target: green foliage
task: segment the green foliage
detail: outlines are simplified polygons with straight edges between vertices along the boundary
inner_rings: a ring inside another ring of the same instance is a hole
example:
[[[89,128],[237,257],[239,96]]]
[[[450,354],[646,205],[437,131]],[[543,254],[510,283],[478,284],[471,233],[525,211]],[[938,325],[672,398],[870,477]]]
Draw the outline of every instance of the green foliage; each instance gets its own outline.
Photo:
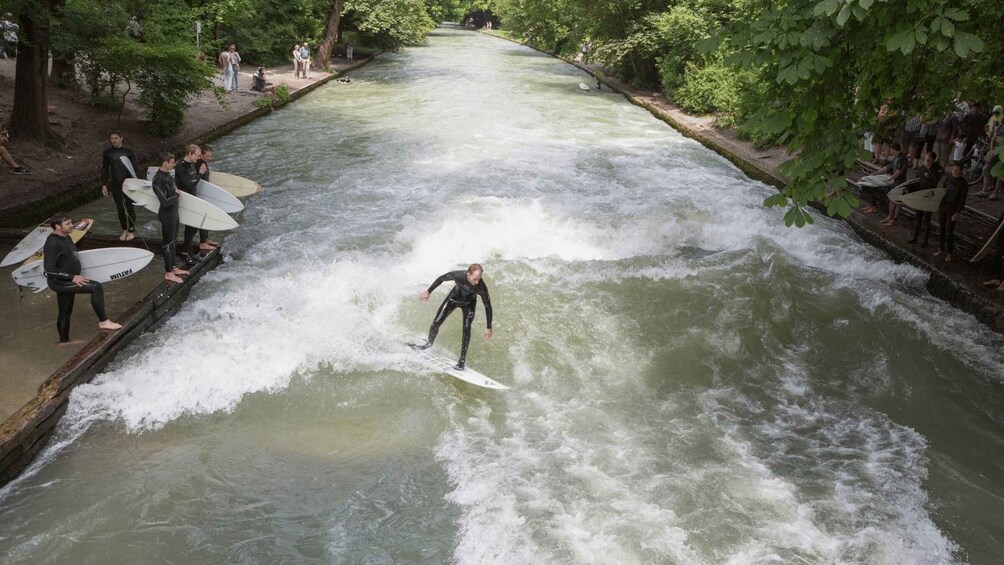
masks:
[[[684,84],[684,74],[688,64],[698,58],[696,44],[710,34],[711,22],[689,6],[679,5],[664,13],[657,15],[653,20],[659,34],[664,54],[656,58],[661,85],[666,93],[671,93]]]
[[[182,9],[172,2],[153,0],[143,4],[142,35],[138,38],[127,34],[126,27],[129,17],[126,4],[97,3],[92,0],[70,0],[63,9],[54,30],[54,44],[59,49],[74,53],[76,62],[86,78],[88,88],[86,99],[93,104],[121,107],[124,95],[136,87],[140,90],[139,104],[146,111],[152,132],[159,135],[168,135],[176,132],[182,125],[188,98],[212,87],[211,79],[218,72],[210,64],[196,60],[196,48],[188,39],[188,24],[194,20],[195,11]],[[124,92],[119,89],[125,84]]]
[[[280,2],[269,0],[223,0],[206,4],[204,19],[210,25],[204,25],[203,42],[204,51],[212,58],[230,43],[235,43],[245,61],[263,65],[289,64],[293,45],[307,41],[316,47],[322,38],[327,17],[333,5],[332,0],[292,0]],[[218,42],[212,39],[211,31],[218,23],[220,27],[221,36]]]
[[[436,23],[430,16],[424,0],[346,0],[344,10],[354,29],[359,32],[361,41],[368,45],[387,50],[396,50],[408,45],[419,45],[424,43],[426,35],[436,27]]]
[[[735,69],[718,63],[704,67],[700,67],[689,63],[682,87],[674,91],[674,100],[683,108],[689,111],[702,114],[719,113],[730,113],[734,116],[742,94],[741,89],[742,85]]]
[[[282,84],[277,86],[274,97],[262,97],[255,100],[253,104],[256,108],[262,108],[269,107],[276,109],[286,105],[291,101],[291,97],[287,85]]]

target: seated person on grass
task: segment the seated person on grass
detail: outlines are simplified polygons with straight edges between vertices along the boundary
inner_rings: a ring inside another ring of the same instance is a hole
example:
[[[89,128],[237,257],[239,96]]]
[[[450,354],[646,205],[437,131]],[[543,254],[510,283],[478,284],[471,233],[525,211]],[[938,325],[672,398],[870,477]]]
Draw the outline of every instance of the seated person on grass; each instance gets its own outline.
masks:
[[[865,176],[856,183],[872,196],[872,204],[864,209],[863,213],[875,213],[878,209],[879,197],[885,195],[895,186],[906,180],[908,162],[906,157],[902,152],[901,146],[897,141],[891,145],[892,157],[886,166],[879,170],[877,174]]]

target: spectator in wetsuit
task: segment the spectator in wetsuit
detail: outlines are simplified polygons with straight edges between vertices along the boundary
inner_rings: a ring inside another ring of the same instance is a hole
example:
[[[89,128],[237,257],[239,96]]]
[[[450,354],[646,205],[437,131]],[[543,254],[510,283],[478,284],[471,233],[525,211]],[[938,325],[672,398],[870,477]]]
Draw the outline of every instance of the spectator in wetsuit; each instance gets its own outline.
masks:
[[[197,167],[200,172],[199,179],[209,182],[210,171],[209,170],[209,163],[212,159],[213,153],[213,149],[209,144],[200,145],[200,158],[197,162]],[[209,239],[209,231],[205,229],[200,229],[199,234],[200,242],[199,249],[209,251],[219,247],[219,243]]]
[[[129,241],[135,238],[135,212],[132,200],[123,193],[122,185],[125,179],[136,177],[136,172],[139,166],[134,151],[123,146],[123,138],[119,132],[112,132],[109,136],[110,147],[105,150],[102,157],[102,169],[101,173],[102,185],[102,193],[106,198],[111,192],[118,214],[118,218],[123,231],[119,238],[123,241]],[[122,157],[126,158],[131,164],[132,170],[127,167]]]
[[[935,252],[934,256],[944,255],[945,262],[951,261],[954,245],[954,233],[958,220],[960,212],[964,209],[969,188],[968,182],[963,176],[963,167],[961,162],[955,162],[952,167],[952,174],[945,183],[947,191],[941,202],[938,212],[939,234],[939,251]]]
[[[909,192],[932,189],[938,186],[943,175],[937,154],[933,152],[927,152],[924,157],[923,162],[917,173],[918,181]],[[906,242],[910,244],[916,244],[922,229],[926,227],[924,239],[920,246],[926,248],[929,241],[932,212],[917,211],[914,220],[912,238]]]
[[[162,163],[152,180],[152,188],[160,204],[158,214],[162,230],[162,255],[165,266],[165,280],[176,283],[184,282],[179,275],[186,275],[190,272],[176,267],[174,257],[179,224],[178,213],[178,203],[180,192],[171,173],[175,169],[176,163],[174,155],[170,153],[165,153],[162,158]]]
[[[73,229],[73,223],[65,213],[57,213],[48,221],[54,232],[46,238],[43,250],[43,271],[50,289],[56,292],[58,309],[57,326],[59,337],[59,344],[70,344],[69,329],[76,294],[90,294],[92,307],[99,320],[99,328],[106,330],[116,330],[123,327],[107,318],[102,285],[96,281],[91,281],[81,275],[82,267],[77,255],[77,249],[69,235]]]
[[[188,144],[185,149],[185,155],[181,162],[177,164],[175,171],[175,180],[179,189],[195,197],[198,183],[202,175],[208,172],[207,164],[198,165],[201,159],[201,150],[199,146],[194,144]],[[181,256],[190,265],[199,261],[199,250],[193,248],[195,235],[199,232],[198,228],[185,225],[184,232],[183,244]]]
[[[417,349],[425,349],[433,345],[441,325],[456,308],[460,308],[463,315],[463,330],[461,351],[456,370],[463,370],[471,334],[471,328],[476,314],[476,297],[480,296],[485,309],[487,322],[484,337],[489,340],[492,336],[492,309],[488,289],[483,279],[483,267],[476,263],[470,265],[466,271],[461,270],[448,272],[435,280],[428,289],[419,295],[419,301],[428,301],[432,292],[442,283],[451,281],[456,284],[438,309],[429,331],[427,343]]]

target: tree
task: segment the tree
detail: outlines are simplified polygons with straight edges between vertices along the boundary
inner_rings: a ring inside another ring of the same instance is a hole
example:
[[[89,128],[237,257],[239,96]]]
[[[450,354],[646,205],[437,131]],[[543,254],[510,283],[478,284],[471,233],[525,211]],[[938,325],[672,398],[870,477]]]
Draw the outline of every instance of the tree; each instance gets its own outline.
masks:
[[[864,131],[873,125],[875,110],[891,97],[891,110],[912,116],[930,107],[946,110],[959,87],[959,69],[985,46],[968,14],[949,0],[905,0],[905,4],[870,0],[793,0],[775,4],[723,29],[716,39],[728,38],[738,51],[728,59],[737,66],[767,70],[766,98],[751,119],[762,130],[776,134],[798,156],[781,166],[790,181],[787,187],[764,201],[766,206],[789,206],[784,223],[800,227],[813,221],[805,208],[814,200],[825,204],[830,215],[849,216],[858,200],[846,190],[846,176],[862,153],[857,144]]]
[[[19,22],[21,34],[19,43],[10,130],[23,138],[42,143],[49,146],[58,147],[63,144],[63,139],[50,128],[48,119],[47,76],[50,45],[50,27],[53,14],[64,0],[37,0],[21,7]]]
[[[382,49],[397,50],[406,45],[418,45],[423,43],[427,34],[436,27],[436,22],[429,16],[425,0],[346,0],[344,8],[346,13],[350,14],[354,26],[365,43]]]
[[[317,51],[317,60],[326,67],[331,56],[335,44],[339,36],[339,26],[344,3],[344,0],[334,0],[331,12],[328,18],[324,37]]]

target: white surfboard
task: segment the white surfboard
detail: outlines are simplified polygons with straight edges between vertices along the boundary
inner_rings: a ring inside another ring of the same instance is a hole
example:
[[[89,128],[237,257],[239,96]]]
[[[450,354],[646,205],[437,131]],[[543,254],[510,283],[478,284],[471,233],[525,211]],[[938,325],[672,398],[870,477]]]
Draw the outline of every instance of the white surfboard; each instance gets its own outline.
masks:
[[[945,188],[935,188],[911,192],[903,195],[900,199],[900,203],[918,211],[927,212],[937,212],[940,206],[941,202],[947,191]]]
[[[21,241],[4,259],[0,267],[6,266],[22,261],[28,262],[41,259],[45,241],[53,231],[48,225],[40,225]],[[69,236],[74,243],[78,243],[90,230],[94,221],[90,219],[84,219],[75,224]],[[29,254],[28,250],[38,245],[36,249]]]
[[[215,231],[227,231],[238,227],[238,223],[225,212],[214,205],[188,193],[181,192],[179,200],[179,220],[181,224],[193,227]],[[138,179],[127,179],[123,185],[123,192],[139,205],[154,213],[159,211],[160,203],[153,191],[151,182]]]
[[[455,369],[456,361],[436,354],[429,349],[423,350],[412,348],[415,353],[424,361],[437,370],[461,380],[474,385],[486,388],[498,390],[508,390],[509,387],[497,382],[478,372],[468,367],[461,371]]]
[[[998,238],[1004,230],[1004,221],[1002,221],[983,247],[970,259],[970,262],[974,263],[980,260],[990,252]]]
[[[159,169],[159,167],[155,166],[151,166],[147,168],[147,173],[146,180],[152,181],[154,176]],[[174,176],[174,172],[173,170],[170,172],[171,176]]]
[[[6,267],[21,262],[41,250],[44,245],[48,235],[52,233],[52,229],[48,226],[40,225],[33,230],[18,243],[4,258],[0,263],[0,267]]]
[[[225,212],[230,214],[240,212],[245,208],[244,204],[233,195],[225,190],[214,184],[201,179],[196,188],[196,195],[200,198],[216,206]]]
[[[262,191],[262,187],[256,182],[236,175],[211,170],[209,174],[209,180],[214,184],[225,190],[231,194],[239,198],[250,196],[258,193]]]
[[[129,247],[115,247],[82,251],[76,253],[82,267],[81,275],[91,280],[104,283],[121,279],[138,272],[147,266],[155,255],[147,250]],[[24,265],[13,272],[13,279],[18,285],[34,289],[42,289],[47,288],[47,283],[43,273],[44,261],[39,260]]]
[[[586,90],[586,91],[590,90],[590,87],[584,83],[579,83],[579,85],[578,85],[581,90]]]
[[[126,168],[129,171],[133,178],[139,178],[134,167],[133,167],[132,163],[130,159],[123,155],[124,156],[120,156],[120,160]]]

